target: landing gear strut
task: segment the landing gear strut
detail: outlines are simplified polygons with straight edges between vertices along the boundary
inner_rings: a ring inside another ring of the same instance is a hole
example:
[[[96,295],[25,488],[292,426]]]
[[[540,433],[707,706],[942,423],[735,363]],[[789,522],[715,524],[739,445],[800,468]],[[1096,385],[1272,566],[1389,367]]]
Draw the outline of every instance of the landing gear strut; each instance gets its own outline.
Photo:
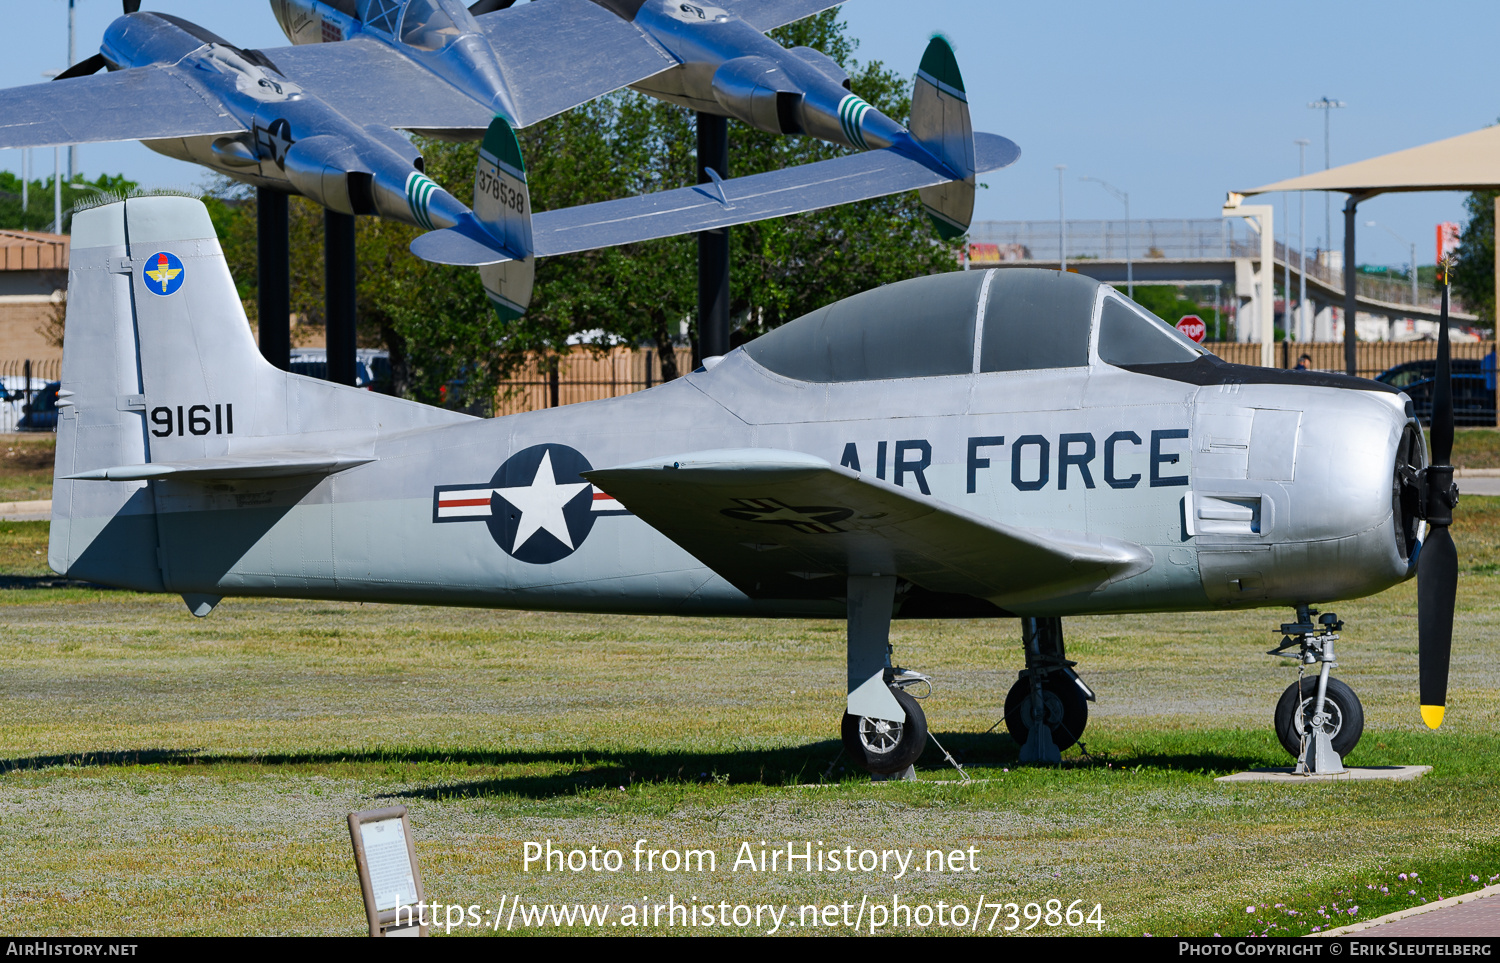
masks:
[[[1297,607],[1297,622],[1281,624],[1283,638],[1280,646],[1267,654],[1281,655],[1294,647],[1298,648],[1299,674],[1297,681],[1287,688],[1278,702],[1274,719],[1276,732],[1284,748],[1297,759],[1295,773],[1311,775],[1336,774],[1346,772],[1343,760],[1354,748],[1361,736],[1364,722],[1362,706],[1351,688],[1329,674],[1336,662],[1333,645],[1343,624],[1334,613],[1320,614],[1305,604]],[[1316,679],[1304,677],[1305,666],[1321,665]]]
[[[847,650],[848,684],[847,709],[840,728],[845,749],[855,763],[879,777],[911,778],[913,767],[928,742],[926,716],[907,688],[929,683],[926,677],[891,665],[889,631],[897,579],[875,575],[848,577],[848,646]]]
[[[1005,699],[1004,720],[1012,738],[1021,746],[1020,761],[1024,763],[1061,763],[1061,752],[1077,742],[1087,723],[1087,702],[1095,699],[1094,693],[1082,681],[1073,669],[1076,663],[1066,659],[1060,617],[1042,617],[1021,619],[1026,665]]]

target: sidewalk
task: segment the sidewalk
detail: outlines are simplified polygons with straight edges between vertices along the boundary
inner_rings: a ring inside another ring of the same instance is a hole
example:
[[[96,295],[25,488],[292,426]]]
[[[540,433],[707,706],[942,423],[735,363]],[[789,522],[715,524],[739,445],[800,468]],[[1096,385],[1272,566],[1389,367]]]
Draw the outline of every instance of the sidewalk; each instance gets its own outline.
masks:
[[[51,500],[32,500],[34,501],[0,502],[0,521],[49,521],[51,516]]]
[[[1500,898],[1486,898],[1500,896],[1500,884],[1362,922],[1320,933],[1315,936],[1406,937],[1500,937]]]

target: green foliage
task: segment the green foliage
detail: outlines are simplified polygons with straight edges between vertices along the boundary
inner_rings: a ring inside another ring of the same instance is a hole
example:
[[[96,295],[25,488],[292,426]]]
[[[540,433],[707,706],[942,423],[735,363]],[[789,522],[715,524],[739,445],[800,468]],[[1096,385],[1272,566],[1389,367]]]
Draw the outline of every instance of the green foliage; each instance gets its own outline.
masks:
[[[1466,198],[1465,205],[1469,218],[1464,227],[1456,253],[1456,262],[1453,273],[1453,293],[1472,311],[1492,326],[1496,316],[1494,267],[1495,261],[1495,200],[1500,191],[1475,191]]]
[[[1136,285],[1134,289],[1134,301],[1174,326],[1184,315],[1197,315],[1205,323],[1210,339],[1216,329],[1216,315],[1213,307],[1205,307],[1184,296],[1176,287],[1169,285]]]
[[[26,208],[22,209],[22,178],[9,171],[0,171],[0,229],[48,232],[53,230],[54,195],[52,178],[31,180],[29,188]],[[80,178],[73,182],[63,182],[62,189],[63,234],[70,230],[72,209],[77,203],[90,201],[104,194],[124,196],[137,188],[138,184],[120,175],[101,175],[93,181]]]

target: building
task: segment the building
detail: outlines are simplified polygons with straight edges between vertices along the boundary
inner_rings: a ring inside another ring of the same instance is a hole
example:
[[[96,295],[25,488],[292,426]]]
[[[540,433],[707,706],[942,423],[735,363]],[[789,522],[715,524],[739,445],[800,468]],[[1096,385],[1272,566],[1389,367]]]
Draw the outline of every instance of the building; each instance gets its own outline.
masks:
[[[62,347],[53,344],[45,330],[65,301],[70,241],[69,236],[34,232],[0,231],[0,365],[27,360],[56,364],[62,357]]]

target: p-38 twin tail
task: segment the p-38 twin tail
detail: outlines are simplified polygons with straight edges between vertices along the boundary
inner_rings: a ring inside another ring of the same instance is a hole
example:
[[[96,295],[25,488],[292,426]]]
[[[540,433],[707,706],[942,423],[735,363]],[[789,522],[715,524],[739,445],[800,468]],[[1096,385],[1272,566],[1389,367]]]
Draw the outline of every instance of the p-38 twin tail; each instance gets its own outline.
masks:
[[[925,716],[909,689],[926,677],[893,664],[888,641],[893,618],[1018,618],[1025,667],[1005,699],[1005,717],[1025,760],[1050,761],[1081,736],[1092,696],[1064,654],[1063,616],[1293,606],[1283,648],[1315,670],[1282,697],[1276,723],[1281,740],[1308,771],[1336,771],[1361,734],[1363,712],[1352,690],[1328,675],[1340,622],[1309,607],[1380,592],[1420,571],[1422,706],[1434,725],[1444,705],[1457,562],[1447,527],[1455,494],[1447,464],[1432,465],[1406,396],[1366,379],[1224,364],[1111,287],[1074,274],[1024,269],[954,272],[888,285],[815,310],[671,382],[623,397],[485,420],[282,372],[260,358],[205,208],[192,198],[146,196],[75,215],[49,564],[64,575],[140,590],[181,593],[194,615],[207,615],[223,596],[268,596],[602,612],[847,619],[847,694],[841,734],[850,756],[873,773],[904,773],[927,743]],[[1439,401],[1434,461],[1446,463],[1453,433]]]

